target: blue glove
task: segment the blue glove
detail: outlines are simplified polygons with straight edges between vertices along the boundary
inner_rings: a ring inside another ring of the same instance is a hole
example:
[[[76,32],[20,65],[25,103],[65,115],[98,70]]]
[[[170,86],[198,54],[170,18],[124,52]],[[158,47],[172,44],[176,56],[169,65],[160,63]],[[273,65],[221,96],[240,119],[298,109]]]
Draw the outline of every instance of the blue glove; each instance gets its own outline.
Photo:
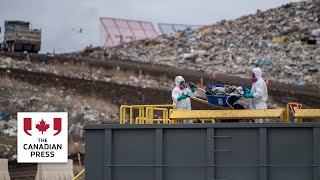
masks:
[[[178,101],[180,101],[187,98],[187,95],[182,95],[178,97],[177,100]]]

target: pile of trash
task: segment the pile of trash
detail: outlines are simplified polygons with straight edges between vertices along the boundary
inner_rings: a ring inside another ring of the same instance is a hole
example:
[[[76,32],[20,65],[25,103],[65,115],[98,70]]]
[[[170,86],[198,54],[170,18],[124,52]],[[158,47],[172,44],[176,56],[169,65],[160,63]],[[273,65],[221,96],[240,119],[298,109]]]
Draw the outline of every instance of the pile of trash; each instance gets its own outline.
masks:
[[[72,90],[61,88],[57,88],[53,87],[49,88],[31,85],[27,83],[16,81],[3,76],[0,80],[1,85],[0,92],[8,92],[0,96],[0,132],[12,136],[16,136],[16,112],[69,112],[69,116],[70,124],[81,122],[82,126],[86,122],[109,123],[118,121],[118,106],[100,99],[93,97],[86,97],[76,94]]]
[[[210,86],[205,89],[206,91],[207,92],[212,95],[225,96],[241,96],[245,94],[244,88],[242,86],[228,85],[224,85],[218,86],[212,85],[214,86]]]
[[[13,59],[9,57],[0,57],[0,68],[9,68],[25,70],[33,72],[50,73],[57,75],[60,75],[68,77],[97,81],[111,82],[115,82],[119,84],[125,84],[137,87],[141,87],[145,88],[158,86],[164,89],[171,88],[172,84],[175,82],[172,80],[159,81],[147,75],[142,75],[134,74],[134,72],[128,72],[120,70],[120,68],[110,70],[106,70],[102,68],[98,68],[86,66],[87,65],[81,66],[75,66],[74,64],[66,62],[62,63],[47,63],[24,61],[20,61]]]
[[[271,80],[283,83],[301,85],[320,85],[320,76],[319,72],[320,60],[320,43],[311,43],[312,39],[311,32],[315,35],[320,26],[320,5],[313,2],[295,2],[262,12],[259,9],[256,14],[244,16],[234,20],[223,20],[209,26],[196,30],[188,29],[173,35],[162,35],[154,39],[141,40],[115,47],[105,48],[86,48],[79,56],[114,58],[168,65],[183,69],[204,70],[210,74],[215,73],[227,74],[245,78],[250,77],[252,67],[261,67],[265,74],[265,79]]]

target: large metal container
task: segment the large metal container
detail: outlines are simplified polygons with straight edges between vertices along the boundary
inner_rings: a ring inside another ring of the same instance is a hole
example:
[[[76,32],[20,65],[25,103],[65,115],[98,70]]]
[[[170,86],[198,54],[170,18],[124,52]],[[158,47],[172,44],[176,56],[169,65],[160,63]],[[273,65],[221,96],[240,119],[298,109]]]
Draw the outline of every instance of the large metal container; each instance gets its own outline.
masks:
[[[86,173],[86,179],[93,180],[217,180],[320,180],[320,123],[268,123],[264,124],[248,123],[224,123],[222,124],[187,124],[165,125],[161,124],[155,125],[85,125],[86,159],[85,163]]]

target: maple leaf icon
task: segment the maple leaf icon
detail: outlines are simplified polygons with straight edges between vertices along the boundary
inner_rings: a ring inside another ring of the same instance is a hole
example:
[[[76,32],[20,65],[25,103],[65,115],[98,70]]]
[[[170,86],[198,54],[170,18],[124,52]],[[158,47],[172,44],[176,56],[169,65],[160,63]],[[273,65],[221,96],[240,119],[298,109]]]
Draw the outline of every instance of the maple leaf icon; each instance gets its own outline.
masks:
[[[42,122],[41,120],[39,124],[36,124],[36,128],[40,131],[39,132],[41,131],[43,135],[44,130],[46,133],[46,131],[50,126],[51,125],[47,124],[46,123],[42,118]]]

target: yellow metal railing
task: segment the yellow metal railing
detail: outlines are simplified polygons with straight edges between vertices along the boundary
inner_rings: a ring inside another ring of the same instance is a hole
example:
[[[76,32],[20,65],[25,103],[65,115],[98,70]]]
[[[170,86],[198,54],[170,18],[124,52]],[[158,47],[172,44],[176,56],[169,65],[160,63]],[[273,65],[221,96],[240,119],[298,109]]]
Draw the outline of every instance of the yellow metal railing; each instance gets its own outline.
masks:
[[[175,105],[169,104],[171,105],[165,104],[163,105],[131,105],[133,106],[126,105],[122,105],[120,108],[120,124],[128,124],[126,123],[133,124],[151,124],[154,122],[158,122],[169,123],[169,110],[171,109],[175,109]],[[162,111],[163,117],[162,115],[162,119],[154,119],[154,111]],[[135,113],[139,115],[135,117],[134,118],[134,114],[136,110],[137,112]],[[127,118],[127,114],[128,112],[128,116]]]
[[[215,123],[215,120],[213,119],[199,119],[201,122],[202,123],[210,122],[211,123]]]
[[[189,120],[199,120],[203,122],[206,121],[212,122],[212,120],[226,120],[241,119],[245,119],[249,120],[254,119],[280,119],[282,120],[284,112],[284,109],[264,109],[246,110],[240,109],[242,110],[172,110],[170,116],[170,120],[175,120],[180,121],[188,119]]]
[[[146,110],[146,123],[149,124],[154,124],[152,123],[157,122],[159,125],[160,123],[167,124],[173,124],[174,122],[174,121],[169,119],[169,109],[167,108],[150,107],[149,107],[147,107]],[[154,119],[154,112],[156,111],[162,111],[162,118],[160,119]]]
[[[242,119],[279,119],[284,122],[288,123],[292,117],[297,118],[297,122],[302,122],[302,118],[315,119],[320,119],[319,110],[315,109],[304,109],[301,111],[297,110],[298,114],[293,114],[293,116],[289,116],[291,111],[290,106],[300,107],[298,103],[288,103],[285,108],[281,109],[249,110],[180,110],[176,110],[175,106],[166,104],[162,105],[122,105],[120,108],[120,124],[155,124],[153,123],[162,124],[174,124],[179,123],[183,120],[192,120],[197,121],[203,123],[215,123],[215,120]],[[155,115],[161,116],[156,118]],[[312,116],[311,118],[310,113]]]
[[[297,122],[303,122],[303,119],[309,119],[316,120],[320,120],[320,109],[298,109],[294,115],[295,118],[297,118]]]
[[[84,174],[85,170],[84,168],[81,172],[80,170],[80,173],[71,180],[76,180],[82,176]]]

